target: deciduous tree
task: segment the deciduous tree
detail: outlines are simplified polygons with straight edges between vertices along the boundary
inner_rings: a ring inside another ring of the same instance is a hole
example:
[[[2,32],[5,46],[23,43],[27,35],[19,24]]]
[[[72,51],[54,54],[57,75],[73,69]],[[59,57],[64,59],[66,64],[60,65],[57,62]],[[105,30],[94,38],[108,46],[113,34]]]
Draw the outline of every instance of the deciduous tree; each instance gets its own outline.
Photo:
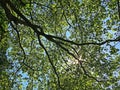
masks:
[[[5,73],[10,74],[7,77],[10,83],[6,84],[9,85],[9,89],[24,89],[33,90],[35,87],[39,90],[45,89],[43,90],[103,90],[111,87],[116,89],[120,87],[118,82],[120,81],[119,71],[120,67],[119,61],[120,53],[120,38],[116,35],[120,28],[120,21],[119,23],[120,15],[120,4],[119,0],[0,0],[0,46],[6,52],[1,54],[6,55],[7,61],[11,67],[4,69]],[[8,87],[1,84],[0,88],[4,87],[3,90]],[[4,62],[6,67],[8,65]],[[0,66],[3,64],[1,62]],[[6,44],[5,46],[4,41]]]

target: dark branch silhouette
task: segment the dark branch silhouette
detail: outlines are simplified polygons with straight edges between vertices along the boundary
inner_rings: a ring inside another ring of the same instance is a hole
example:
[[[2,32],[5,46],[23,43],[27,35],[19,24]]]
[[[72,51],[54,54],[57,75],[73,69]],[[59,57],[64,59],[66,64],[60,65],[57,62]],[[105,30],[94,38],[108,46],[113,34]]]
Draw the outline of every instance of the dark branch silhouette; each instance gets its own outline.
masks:
[[[46,37],[45,38],[49,41],[55,43],[57,46],[61,48],[65,51],[70,55],[75,58],[75,59],[79,61],[77,57],[66,48],[65,49],[65,45],[69,46],[70,45],[83,46],[86,45],[96,45],[100,46],[106,44],[106,43],[115,42],[119,42],[120,40],[120,38],[117,39],[107,40],[100,42],[93,42],[81,43],[77,43],[73,41],[65,39],[61,37],[48,34],[47,35],[44,31],[44,28],[42,26],[38,25],[35,24],[30,22],[30,20],[25,17],[14,5],[10,0],[0,0],[0,3],[2,7],[5,11],[7,19],[11,22],[13,21],[16,25],[18,24],[22,24],[26,26],[31,28],[37,35],[38,40],[39,42],[39,44],[44,50],[47,55],[49,62],[51,65],[55,74],[57,76],[58,84],[59,88],[60,86],[60,81],[59,76],[55,67],[55,65],[54,65],[52,60],[51,59],[47,50],[41,41],[40,36]],[[16,30],[17,34],[19,40],[18,41],[19,45],[22,50],[24,55],[24,59],[26,58],[25,56],[25,52],[22,46],[20,41],[20,37],[19,33],[16,28],[15,28],[13,24],[10,25]],[[83,66],[81,62],[80,63],[80,64],[83,70],[85,75],[89,77],[94,79],[95,80],[99,82],[99,80],[98,80],[94,77],[89,75]],[[119,0],[118,1],[118,6],[119,18],[120,16],[120,9]],[[11,10],[15,12],[19,17],[19,18],[15,16],[11,13]],[[64,14],[65,19],[69,26],[70,24],[71,28],[72,26],[68,21],[66,16]],[[24,62],[23,63],[23,64],[33,70],[35,69],[31,67]],[[68,43],[69,45],[68,45],[64,43]],[[70,47],[73,49],[75,48]]]

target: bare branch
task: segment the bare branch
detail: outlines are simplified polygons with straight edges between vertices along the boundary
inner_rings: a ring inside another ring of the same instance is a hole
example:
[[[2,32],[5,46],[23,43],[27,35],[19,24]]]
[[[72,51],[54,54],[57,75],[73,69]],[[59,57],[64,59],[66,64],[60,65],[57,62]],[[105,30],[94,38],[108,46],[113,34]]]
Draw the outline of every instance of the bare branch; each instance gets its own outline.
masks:
[[[80,61],[80,65],[84,72],[84,74],[90,78],[91,78],[98,82],[102,82],[101,81],[97,79],[97,78],[90,75],[88,73],[85,69],[81,62]]]
[[[56,74],[58,81],[58,86],[61,87],[60,84],[59,76],[55,67],[52,61],[51,60],[48,52],[42,43],[40,39],[39,33],[38,35],[37,33],[38,40],[40,45],[44,50],[48,57],[48,59],[53,69],[55,74]]]
[[[120,39],[110,39],[99,43],[95,42],[81,43],[77,43],[73,41],[67,40],[60,37],[55,36],[51,35],[49,35],[45,34],[45,36],[48,40],[52,40],[54,37],[54,39],[58,39],[62,41],[67,42],[71,44],[77,45],[78,46],[91,45],[99,45],[99,46],[104,44],[107,43],[112,42],[116,42],[120,41]]]
[[[117,0],[118,10],[118,14],[120,20],[120,4],[119,0]]]
[[[24,57],[23,62],[26,58],[26,55],[24,49],[23,49],[20,39],[21,41],[19,32],[15,26],[14,28],[14,26],[11,21],[11,23],[10,23],[12,27],[13,27],[17,34],[18,38],[18,42],[21,49],[23,53]]]
[[[26,56],[26,52],[25,54],[24,47],[23,49],[20,39],[21,41],[19,32],[15,26],[14,28],[14,26],[11,21],[11,23],[10,23],[12,27],[13,27],[17,34],[18,38],[18,42],[21,49],[23,53],[24,57],[22,63],[22,64],[26,66],[32,70],[34,71],[38,71],[39,70],[35,69],[27,64],[25,62]],[[17,71],[17,73],[19,69],[20,70],[19,68]]]

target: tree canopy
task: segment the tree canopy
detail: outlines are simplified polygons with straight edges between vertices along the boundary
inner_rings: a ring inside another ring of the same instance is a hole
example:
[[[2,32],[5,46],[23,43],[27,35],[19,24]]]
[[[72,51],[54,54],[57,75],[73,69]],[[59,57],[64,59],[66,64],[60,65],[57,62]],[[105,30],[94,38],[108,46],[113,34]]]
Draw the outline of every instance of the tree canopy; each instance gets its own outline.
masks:
[[[0,89],[3,90],[113,90],[119,90],[120,88],[120,52],[120,4],[119,0],[0,0]]]

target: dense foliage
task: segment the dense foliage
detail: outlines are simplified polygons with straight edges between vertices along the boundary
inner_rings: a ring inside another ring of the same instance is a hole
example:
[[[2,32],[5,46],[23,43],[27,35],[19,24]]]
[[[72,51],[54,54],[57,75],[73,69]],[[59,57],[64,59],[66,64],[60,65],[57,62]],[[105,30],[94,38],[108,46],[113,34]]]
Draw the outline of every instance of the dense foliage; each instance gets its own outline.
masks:
[[[120,4],[119,0],[0,0],[0,89],[3,90],[57,90],[103,90],[107,89],[119,90],[120,86],[120,60],[120,30]]]

